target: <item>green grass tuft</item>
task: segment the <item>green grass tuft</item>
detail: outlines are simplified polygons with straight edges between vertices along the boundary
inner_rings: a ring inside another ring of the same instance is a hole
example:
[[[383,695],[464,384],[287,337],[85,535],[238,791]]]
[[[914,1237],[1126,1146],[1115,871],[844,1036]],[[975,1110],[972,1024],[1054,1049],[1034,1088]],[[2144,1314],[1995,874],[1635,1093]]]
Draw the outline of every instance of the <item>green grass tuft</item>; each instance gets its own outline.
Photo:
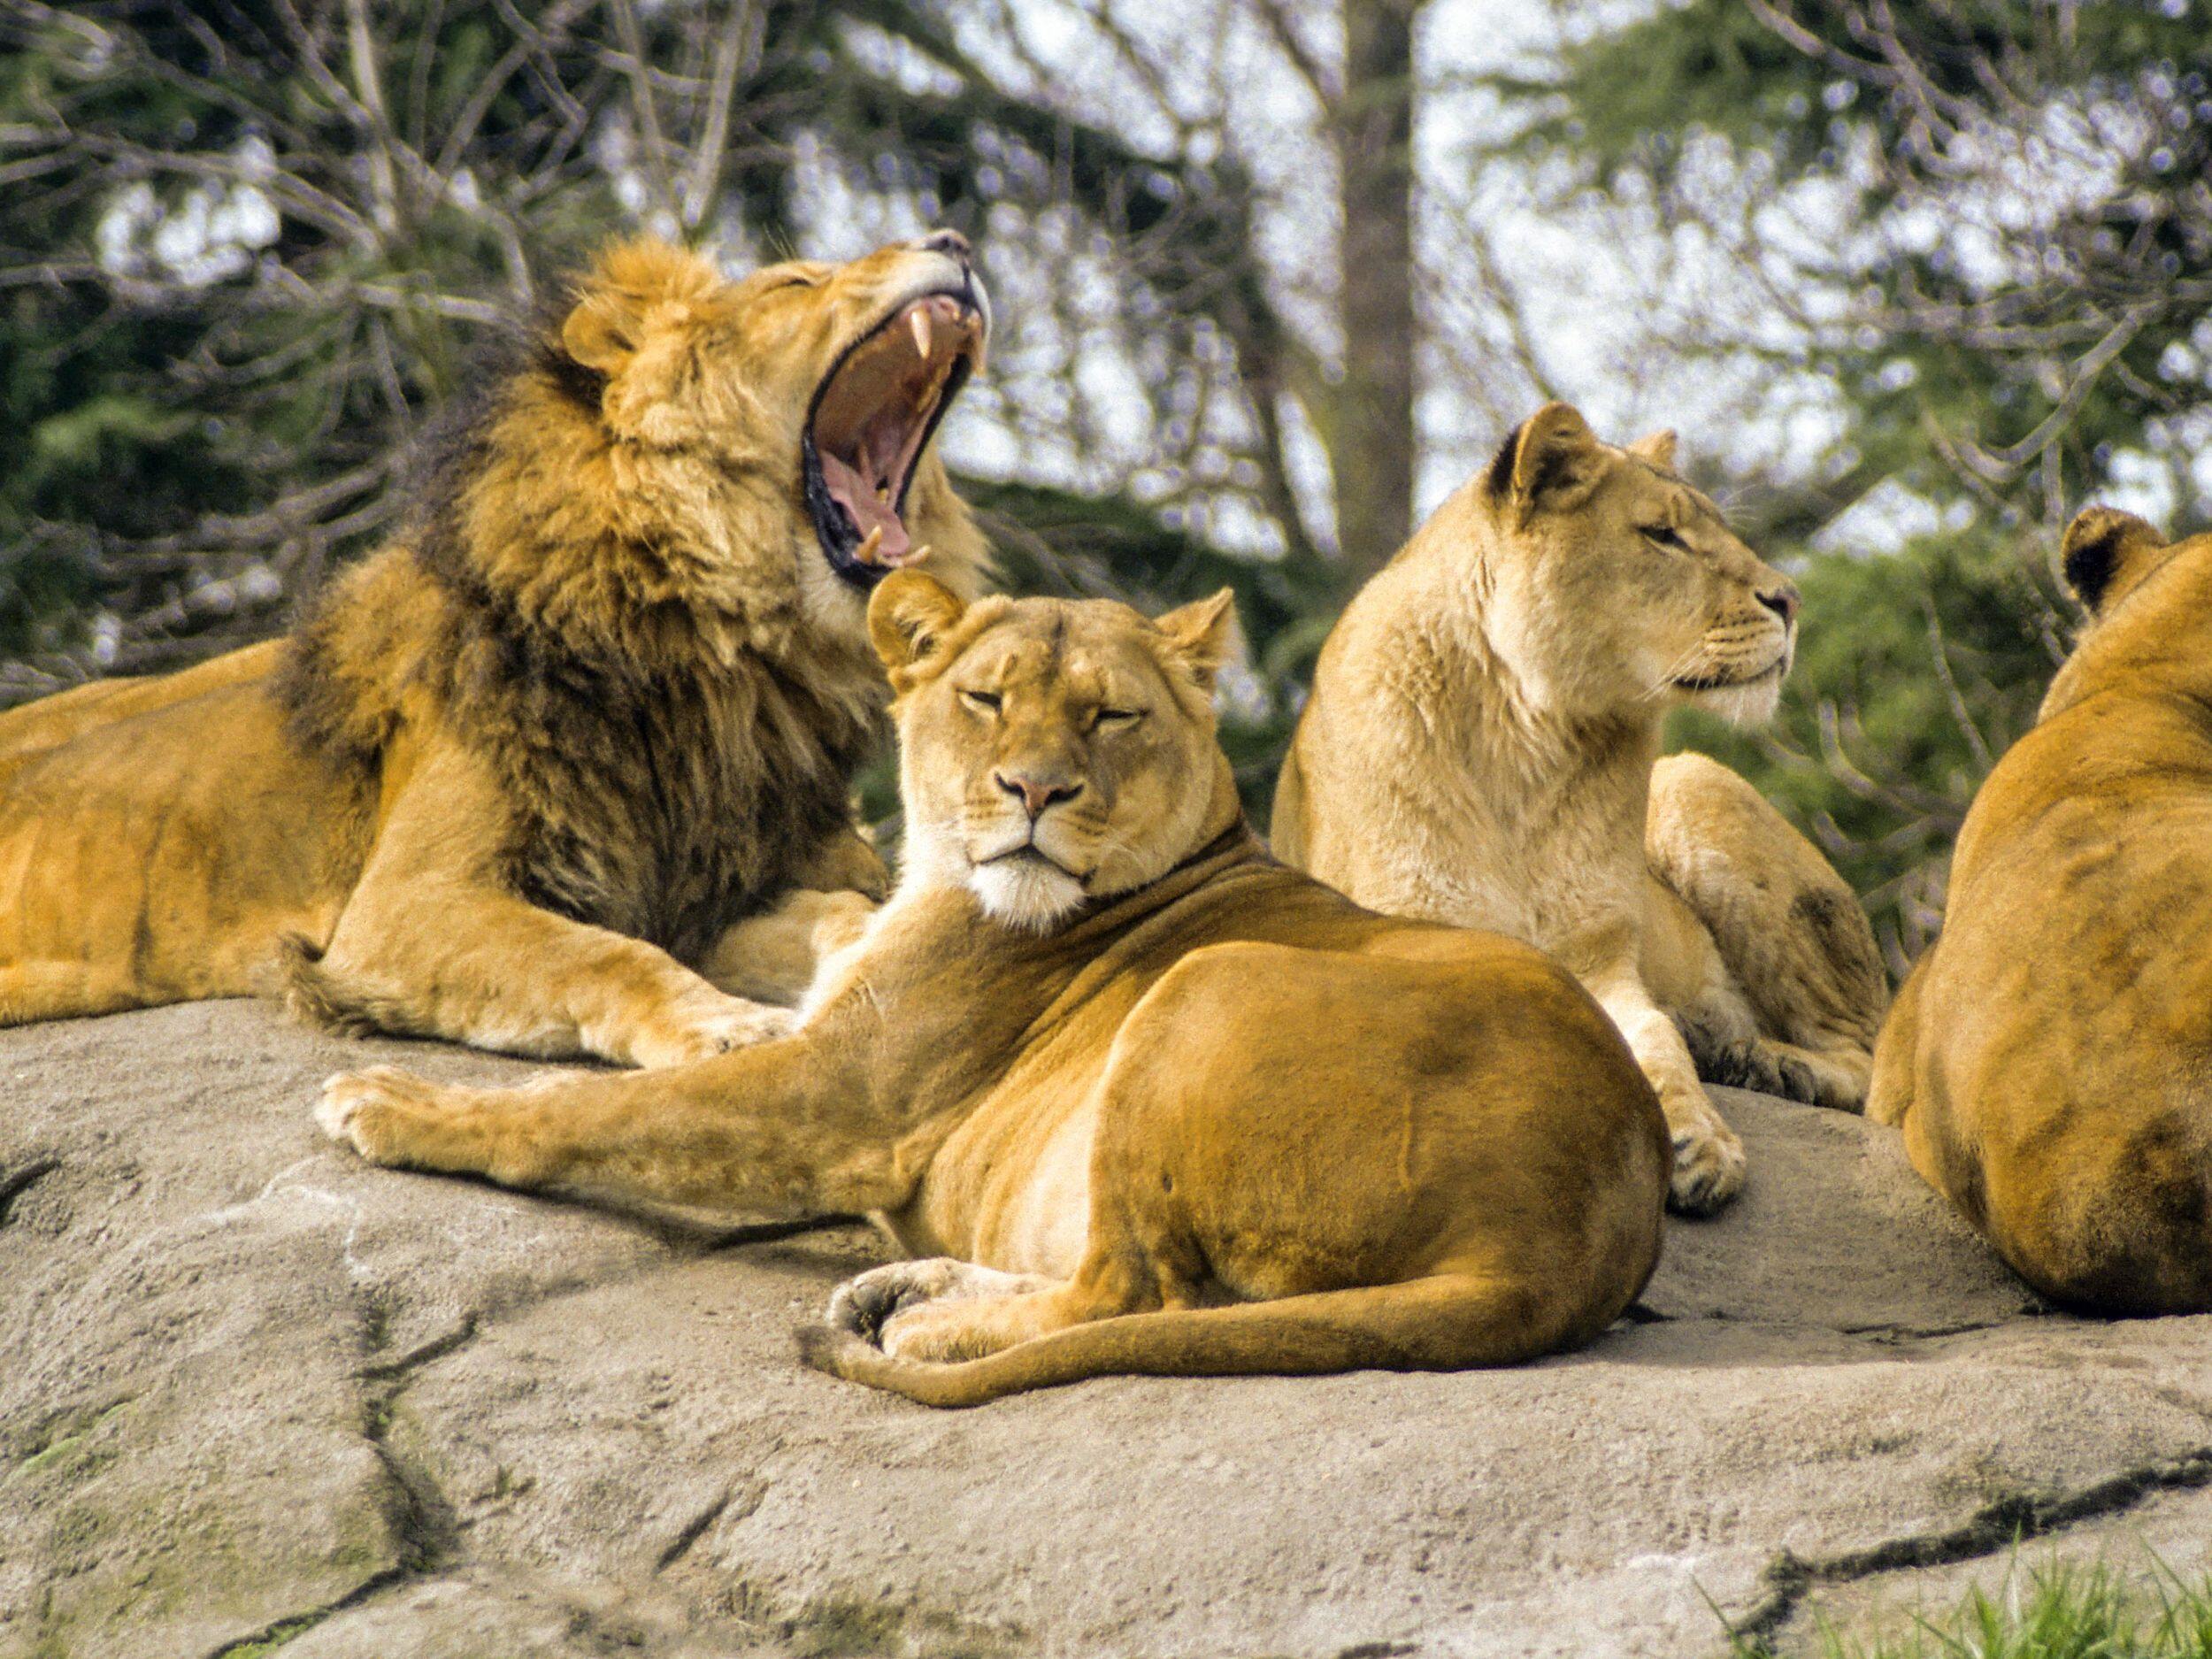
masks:
[[[1766,1640],[1737,1638],[1731,1645],[1731,1659],[1772,1659],[1779,1650],[1812,1655],[1816,1659],[2212,1659],[2212,1578],[2192,1585],[2166,1571],[2147,1582],[2099,1564],[2086,1568],[2062,1563],[2007,1579],[1991,1594],[1976,1586],[1947,1616],[1916,1617],[1905,1631],[1865,1638],[1839,1629],[1819,1617],[1811,1642],[1778,1650]]]

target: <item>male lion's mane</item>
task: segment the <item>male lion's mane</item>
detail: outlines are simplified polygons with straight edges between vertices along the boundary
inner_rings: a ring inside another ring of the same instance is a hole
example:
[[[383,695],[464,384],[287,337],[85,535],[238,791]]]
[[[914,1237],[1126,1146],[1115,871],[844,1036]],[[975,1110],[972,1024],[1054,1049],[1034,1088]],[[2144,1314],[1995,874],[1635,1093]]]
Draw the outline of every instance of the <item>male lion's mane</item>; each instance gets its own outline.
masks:
[[[397,545],[332,581],[297,628],[277,688],[296,734],[357,782],[365,811],[403,705],[426,701],[447,729],[488,762],[513,810],[500,876],[519,895],[557,913],[642,939],[694,961],[726,927],[791,880],[795,861],[846,819],[849,774],[883,734],[882,694],[860,659],[822,661],[822,644],[797,622],[795,588],[774,571],[805,530],[800,507],[748,479],[726,480],[720,509],[749,517],[752,552],[764,568],[732,606],[724,571],[707,573],[672,513],[643,488],[617,499],[606,486],[614,442],[599,413],[605,378],[562,350],[557,321],[565,308],[504,332],[486,353],[476,389],[434,425],[419,449]],[[295,1002],[311,1010],[336,993],[299,982],[309,951],[295,956]],[[664,467],[650,481],[690,493],[694,480]],[[703,503],[680,492],[674,506],[695,513]]]

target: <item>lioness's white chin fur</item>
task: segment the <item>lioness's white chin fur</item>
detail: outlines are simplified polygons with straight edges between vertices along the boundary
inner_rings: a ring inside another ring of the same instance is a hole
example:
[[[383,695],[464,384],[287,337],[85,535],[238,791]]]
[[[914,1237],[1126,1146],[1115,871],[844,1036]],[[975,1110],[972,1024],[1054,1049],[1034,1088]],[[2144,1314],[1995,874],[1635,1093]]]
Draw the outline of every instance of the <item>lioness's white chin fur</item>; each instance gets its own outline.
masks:
[[[1749,683],[1718,687],[1699,693],[1694,699],[1696,705],[1740,726],[1764,726],[1777,712],[1785,672],[1773,672]]]
[[[1049,932],[1080,907],[1085,896],[1080,882],[1063,870],[1041,859],[1018,856],[972,867],[966,881],[987,916],[1014,930],[1039,933]]]

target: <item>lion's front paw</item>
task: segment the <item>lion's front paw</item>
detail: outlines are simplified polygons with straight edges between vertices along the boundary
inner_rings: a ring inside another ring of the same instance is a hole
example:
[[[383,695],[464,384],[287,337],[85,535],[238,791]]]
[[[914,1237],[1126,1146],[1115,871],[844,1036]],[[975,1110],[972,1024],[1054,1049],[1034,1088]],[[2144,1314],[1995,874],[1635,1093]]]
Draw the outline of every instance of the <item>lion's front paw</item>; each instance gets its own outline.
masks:
[[[633,1064],[648,1069],[689,1064],[733,1049],[780,1038],[796,1028],[795,1011],[708,990],[692,994],[650,1021],[632,1041],[627,1057]]]
[[[375,1164],[388,1165],[409,1162],[411,1132],[426,1116],[443,1110],[442,1097],[451,1091],[394,1067],[380,1065],[361,1072],[335,1074],[326,1079],[314,1117],[326,1133]]]
[[[1693,1216],[1709,1216],[1726,1205],[1741,1191],[1748,1165],[1740,1139],[1715,1115],[1709,1114],[1701,1120],[1672,1128],[1674,1165],[1670,1184],[1669,1204],[1678,1212]]]

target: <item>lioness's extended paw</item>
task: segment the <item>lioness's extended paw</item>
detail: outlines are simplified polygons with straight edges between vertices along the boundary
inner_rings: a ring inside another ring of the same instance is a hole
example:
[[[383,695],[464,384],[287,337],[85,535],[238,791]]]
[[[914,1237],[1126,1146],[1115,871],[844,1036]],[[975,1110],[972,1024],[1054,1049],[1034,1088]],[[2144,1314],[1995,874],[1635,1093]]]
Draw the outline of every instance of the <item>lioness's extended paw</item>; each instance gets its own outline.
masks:
[[[334,1074],[325,1080],[315,1116],[318,1123],[332,1139],[350,1147],[373,1164],[389,1164],[406,1162],[410,1127],[426,1114],[442,1110],[442,1097],[451,1091],[391,1066],[377,1066],[360,1072]]]
[[[793,1010],[757,1002],[702,987],[645,1022],[630,1044],[626,1059],[638,1067],[650,1069],[693,1063],[727,1051],[787,1035],[795,1026],[796,1017]]]
[[[1669,1205],[1677,1212],[1694,1216],[1711,1215],[1737,1196],[1745,1183],[1747,1162],[1740,1140],[1717,1115],[1709,1115],[1698,1121],[1676,1126],[1671,1132],[1674,1164],[1670,1183]]]

